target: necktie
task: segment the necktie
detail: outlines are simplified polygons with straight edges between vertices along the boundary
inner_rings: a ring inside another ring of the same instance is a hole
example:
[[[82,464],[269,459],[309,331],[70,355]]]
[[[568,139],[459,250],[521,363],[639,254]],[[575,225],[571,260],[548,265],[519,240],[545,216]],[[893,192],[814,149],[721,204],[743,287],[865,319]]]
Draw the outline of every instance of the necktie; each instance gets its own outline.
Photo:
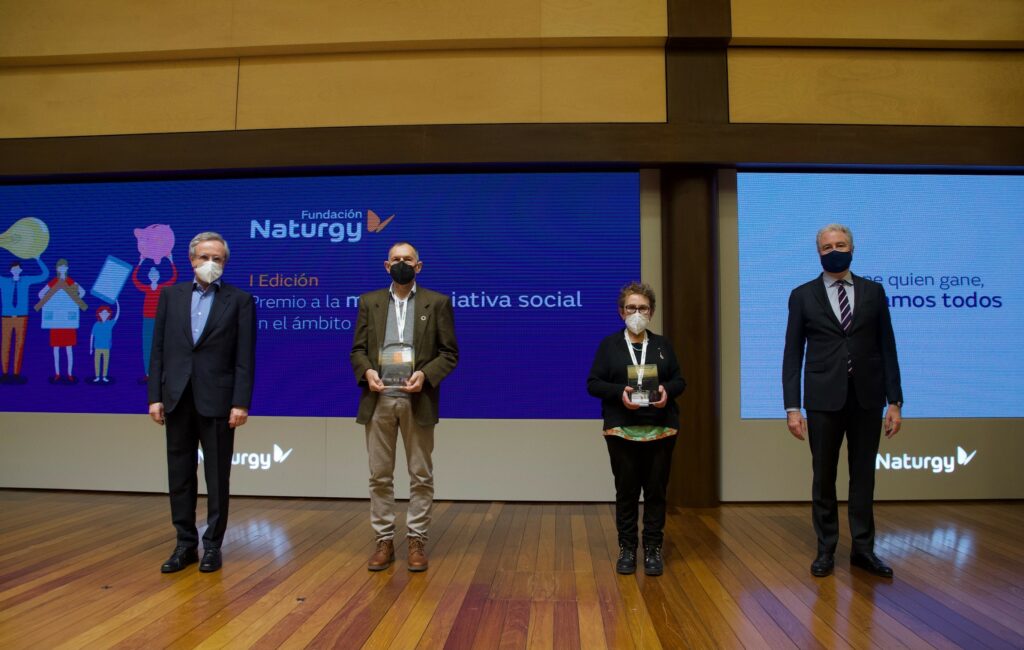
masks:
[[[13,300],[13,306],[14,310],[19,310],[19,301],[18,286],[19,280],[13,280],[12,286]]]
[[[852,312],[849,301],[843,281],[838,281],[833,284],[837,287],[838,299],[840,310],[840,323],[844,331],[848,333],[852,323]],[[848,355],[848,374],[852,374],[852,360]]]

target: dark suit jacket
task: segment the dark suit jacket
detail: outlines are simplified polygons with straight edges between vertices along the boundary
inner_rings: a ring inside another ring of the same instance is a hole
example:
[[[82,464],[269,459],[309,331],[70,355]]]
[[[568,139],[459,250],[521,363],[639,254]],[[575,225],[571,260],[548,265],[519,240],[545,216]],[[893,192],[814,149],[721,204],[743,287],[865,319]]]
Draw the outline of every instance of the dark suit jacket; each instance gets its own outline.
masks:
[[[192,281],[167,287],[161,291],[155,320],[148,386],[148,403],[163,402],[166,413],[173,411],[187,385],[191,380],[197,412],[206,417],[228,417],[232,407],[250,408],[254,381],[256,322],[253,298],[247,292],[223,282],[215,296],[205,328],[197,342],[193,345],[191,326]]]
[[[783,361],[783,382],[784,402],[787,409],[800,407],[800,369],[804,366],[804,406],[807,410],[840,411],[846,403],[848,381],[847,356],[852,358],[854,387],[861,407],[867,409],[877,408],[903,400],[895,340],[884,289],[880,284],[851,274],[854,290],[854,307],[850,333],[845,333],[832,308],[821,276],[793,290],[789,299],[789,312]]]
[[[414,416],[418,424],[429,427],[439,420],[440,383],[456,366],[458,359],[458,347],[455,334],[453,309],[449,297],[416,285],[413,339],[415,369],[424,372],[425,380],[422,392],[411,394]],[[390,299],[389,292],[386,288],[360,295],[358,315],[350,357],[354,375],[362,390],[357,416],[357,423],[365,424],[371,419],[379,394],[370,390],[364,376],[367,370],[371,368],[379,372],[379,353],[384,341]]]

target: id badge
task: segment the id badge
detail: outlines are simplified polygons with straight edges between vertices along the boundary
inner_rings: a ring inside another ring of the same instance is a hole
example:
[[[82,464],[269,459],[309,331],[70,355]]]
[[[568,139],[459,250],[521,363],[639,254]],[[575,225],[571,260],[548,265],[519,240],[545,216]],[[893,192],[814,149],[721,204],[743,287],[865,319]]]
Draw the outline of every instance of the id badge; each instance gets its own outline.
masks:
[[[643,407],[650,406],[652,394],[657,401],[659,393],[658,388],[659,384],[657,366],[653,364],[627,366],[627,382],[633,389],[630,395],[631,403]]]
[[[643,407],[646,407],[650,405],[650,393],[646,390],[634,390],[630,395],[631,402],[636,405]]]

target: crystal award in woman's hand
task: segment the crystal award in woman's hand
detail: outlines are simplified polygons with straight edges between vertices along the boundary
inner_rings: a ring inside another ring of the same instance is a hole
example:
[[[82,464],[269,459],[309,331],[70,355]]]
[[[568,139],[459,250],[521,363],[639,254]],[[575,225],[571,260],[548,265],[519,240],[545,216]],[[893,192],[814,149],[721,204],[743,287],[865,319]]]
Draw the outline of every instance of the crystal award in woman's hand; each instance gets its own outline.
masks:
[[[658,370],[656,364],[647,364],[643,365],[631,365],[627,367],[627,373],[628,385],[634,389],[630,394],[631,402],[639,406],[649,406],[652,400],[657,401],[659,395],[658,386]]]

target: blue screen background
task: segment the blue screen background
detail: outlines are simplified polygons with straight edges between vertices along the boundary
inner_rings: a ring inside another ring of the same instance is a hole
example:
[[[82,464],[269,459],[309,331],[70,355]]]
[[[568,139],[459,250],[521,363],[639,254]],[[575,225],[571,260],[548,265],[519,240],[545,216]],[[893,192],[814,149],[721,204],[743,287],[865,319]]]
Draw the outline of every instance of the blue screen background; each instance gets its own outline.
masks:
[[[180,272],[179,281],[192,280],[186,244],[197,231],[216,230],[228,240],[232,254],[223,279],[261,298],[341,299],[340,307],[258,309],[257,372],[253,415],[355,417],[359,391],[348,360],[357,309],[345,299],[389,284],[383,263],[391,243],[410,240],[419,249],[424,265],[418,284],[453,296],[461,361],[443,385],[442,418],[599,418],[599,402],[585,394],[586,375],[599,340],[622,326],[615,309],[618,289],[640,273],[639,180],[638,173],[539,173],[509,174],[391,175],[0,186],[0,232],[22,217],[36,217],[48,224],[51,240],[42,257],[53,279],[57,258],[69,259],[69,276],[89,291],[109,254],[135,266],[140,260],[134,229],[168,223],[177,237],[172,256]],[[144,413],[147,409],[141,335],[143,294],[129,280],[119,295],[121,318],[114,328],[109,385],[93,384],[93,359],[89,353],[89,335],[100,300],[88,292],[74,348],[75,385],[47,383],[55,371],[48,332],[40,328],[40,314],[30,310],[22,385],[0,384],[0,410],[103,413]],[[264,238],[252,223],[312,223],[301,211],[337,211],[359,217],[337,220],[360,228],[359,237],[333,243],[327,238]],[[336,318],[348,328],[327,330],[274,330],[275,321],[294,322],[294,318]],[[259,287],[261,273],[266,284],[273,275],[317,277],[318,287]],[[468,306],[471,294],[510,298],[513,308]],[[560,292],[563,306],[519,307],[520,296],[551,296],[547,303],[557,304]],[[380,232],[367,232],[368,209],[391,222]],[[8,276],[13,254],[0,247],[0,275]],[[166,258],[158,265],[162,283],[171,277]],[[36,272],[35,261],[22,263],[26,276]],[[33,286],[28,294],[33,303],[45,283]],[[144,279],[152,262],[146,260],[138,275]],[[565,298],[579,296],[582,305],[565,304]]]
[[[1016,266],[1024,240],[1024,176],[857,174],[738,173],[741,382],[741,417],[746,418],[784,418],[781,384],[781,367],[789,291],[822,273],[814,243],[817,229],[833,221],[850,226],[854,236],[853,273],[881,280],[890,301],[905,398],[904,416],[935,418],[1024,417],[1024,344],[1024,295]],[[943,276],[976,276],[981,286],[940,287]]]

